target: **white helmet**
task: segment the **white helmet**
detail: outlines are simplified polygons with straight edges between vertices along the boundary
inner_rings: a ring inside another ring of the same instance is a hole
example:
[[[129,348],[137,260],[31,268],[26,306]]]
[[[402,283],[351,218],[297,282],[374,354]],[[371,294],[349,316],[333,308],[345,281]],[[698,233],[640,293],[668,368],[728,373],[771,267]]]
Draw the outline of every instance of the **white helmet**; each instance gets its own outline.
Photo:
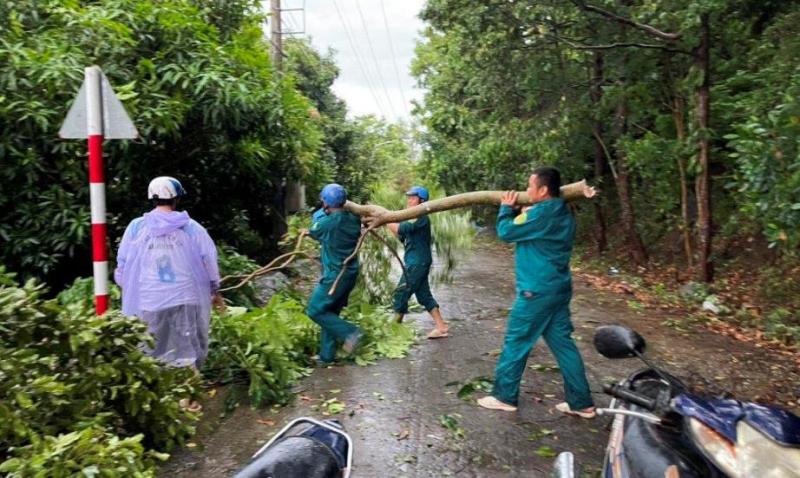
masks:
[[[177,179],[167,176],[155,177],[149,184],[148,189],[148,199],[171,199],[184,196],[186,193],[181,184]]]

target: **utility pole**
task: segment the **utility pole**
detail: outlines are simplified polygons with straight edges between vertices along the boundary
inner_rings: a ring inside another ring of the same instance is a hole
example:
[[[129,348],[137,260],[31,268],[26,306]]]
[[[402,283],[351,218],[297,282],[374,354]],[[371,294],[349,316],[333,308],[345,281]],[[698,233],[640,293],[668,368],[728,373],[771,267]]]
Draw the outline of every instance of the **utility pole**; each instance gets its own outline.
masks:
[[[271,0],[271,54],[273,62],[277,71],[282,71],[282,58],[283,54],[282,41],[282,35],[281,4],[280,0]]]
[[[303,31],[296,31],[290,27],[288,32],[284,32],[282,26],[282,9],[280,0],[271,0],[271,26],[270,30],[271,56],[276,71],[280,74],[283,66],[282,62],[284,53],[283,48],[282,38],[284,34],[292,34],[303,33]],[[305,185],[295,179],[287,178],[283,187],[283,203],[281,208],[284,217],[291,213],[295,213],[303,210],[306,206]],[[289,8],[285,10],[291,12],[298,11],[304,11],[305,5],[303,1],[303,8]],[[281,234],[286,232],[286,225],[281,223],[279,230]]]

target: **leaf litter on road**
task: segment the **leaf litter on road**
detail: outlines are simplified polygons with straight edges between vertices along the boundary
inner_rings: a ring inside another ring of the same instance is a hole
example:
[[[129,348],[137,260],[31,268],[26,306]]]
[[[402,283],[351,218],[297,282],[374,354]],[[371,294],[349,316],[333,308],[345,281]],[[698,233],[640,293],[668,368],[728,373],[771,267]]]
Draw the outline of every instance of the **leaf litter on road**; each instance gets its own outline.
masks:
[[[461,418],[461,415],[457,414],[444,414],[439,417],[440,424],[450,431],[452,436],[457,439],[463,439],[466,433],[465,429],[459,425],[458,418]]]
[[[489,393],[492,390],[493,384],[492,380],[484,376],[478,376],[465,383],[458,391],[457,395],[460,399],[468,401],[472,398],[472,395],[477,391]]]

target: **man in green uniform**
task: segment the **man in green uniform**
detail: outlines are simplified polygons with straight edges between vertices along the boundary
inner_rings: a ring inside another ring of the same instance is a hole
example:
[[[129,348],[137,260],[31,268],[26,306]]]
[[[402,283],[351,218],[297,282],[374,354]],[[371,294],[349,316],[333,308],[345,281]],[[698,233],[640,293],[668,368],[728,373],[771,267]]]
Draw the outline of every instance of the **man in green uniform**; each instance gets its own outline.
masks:
[[[557,360],[563,378],[566,401],[555,406],[561,412],[585,418],[594,418],[595,412],[581,356],[571,336],[573,330],[569,307],[572,295],[571,275],[569,266],[576,226],[575,221],[564,200],[560,198],[560,174],[554,167],[537,168],[530,177],[527,192],[534,205],[517,216],[514,209],[518,194],[512,191],[506,192],[503,196],[496,227],[498,238],[515,244],[516,299],[509,316],[504,345],[496,367],[494,387],[491,395],[480,399],[478,403],[485,408],[515,412],[517,408],[520,383],[530,351],[541,335]]]
[[[307,315],[321,327],[321,343],[318,362],[322,365],[334,362],[338,342],[343,342],[343,348],[349,355],[356,349],[363,335],[358,327],[344,320],[338,315],[347,304],[349,295],[355,286],[359,270],[358,258],[349,263],[334,293],[329,296],[329,291],[342,268],[344,260],[354,251],[360,236],[361,224],[359,217],[342,209],[346,199],[346,190],[338,184],[328,184],[323,189],[320,196],[324,213],[315,215],[309,235],[321,244],[322,277],[312,293],[306,311]]]
[[[404,316],[408,311],[408,302],[412,294],[416,296],[417,301],[425,308],[434,320],[435,328],[426,336],[430,339],[444,338],[448,336],[448,325],[442,318],[438,304],[431,293],[428,276],[432,265],[431,240],[431,229],[429,217],[426,215],[418,218],[400,223],[391,223],[386,226],[404,243],[405,255],[405,271],[394,293],[393,307],[397,315],[397,321],[402,322]],[[407,207],[414,207],[429,199],[429,193],[424,187],[416,186],[406,192],[407,202]]]

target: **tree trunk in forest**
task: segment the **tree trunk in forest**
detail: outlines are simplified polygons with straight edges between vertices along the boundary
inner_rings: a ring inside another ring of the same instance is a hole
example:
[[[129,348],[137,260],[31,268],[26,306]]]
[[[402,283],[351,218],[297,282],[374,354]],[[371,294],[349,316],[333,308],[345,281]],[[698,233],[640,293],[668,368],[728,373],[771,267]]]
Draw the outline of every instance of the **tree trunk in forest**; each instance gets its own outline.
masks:
[[[627,160],[624,150],[617,148],[614,154],[616,161],[609,159],[609,163],[615,162],[617,167],[612,169],[620,205],[620,214],[625,242],[636,265],[642,266],[646,264],[648,259],[647,251],[636,228],[636,221],[635,212],[632,202],[629,173],[627,167]],[[627,132],[628,121],[627,100],[623,95],[617,108],[616,116],[618,131],[618,138],[622,138]],[[625,86],[624,76],[627,75],[628,61],[628,56],[625,52],[622,57],[622,64],[623,78],[620,86]],[[626,41],[627,33],[626,28],[622,26],[621,33],[622,38]],[[621,5],[627,5],[628,1],[622,0]]]
[[[477,191],[459,194],[425,202],[417,206],[396,211],[392,211],[377,205],[361,205],[347,201],[344,207],[345,210],[363,217],[368,226],[373,228],[384,224],[401,222],[412,219],[431,213],[478,205],[499,205],[503,191]],[[585,181],[568,184],[561,187],[561,197],[568,202],[594,197],[597,193],[593,188],[588,186]],[[525,191],[519,192],[518,205],[525,206],[532,204]]]
[[[695,65],[703,74],[702,82],[696,90],[697,104],[697,123],[699,134],[698,164],[700,169],[695,185],[698,210],[697,230],[698,234],[698,262],[697,275],[699,280],[709,282],[713,280],[714,271],[711,259],[712,233],[712,221],[710,187],[711,180],[709,167],[710,157],[709,123],[710,115],[710,28],[709,13],[704,13],[701,17],[701,38],[700,43],[695,52]]]
[[[627,169],[625,153],[618,148],[615,154],[617,159],[616,164],[616,173],[614,177],[620,205],[620,210],[623,232],[626,242],[634,261],[638,265],[643,265],[647,263],[648,257],[647,251],[636,228],[636,224],[635,211],[632,204],[629,173]],[[624,99],[617,109],[617,119],[621,138],[627,131],[627,106]]]
[[[604,165],[606,157],[605,150],[605,146],[602,141],[603,125],[599,118],[594,120],[592,127],[593,131],[594,153],[594,179],[596,185],[601,183],[604,172]],[[592,85],[590,91],[590,96],[596,112],[599,108],[599,105],[602,98],[602,90],[604,59],[603,53],[598,51],[594,53],[594,61],[592,77]],[[603,208],[601,201],[593,201],[595,219],[594,228],[595,243],[598,254],[603,254],[607,248],[606,226]]]
[[[693,268],[693,254],[691,227],[688,208],[689,192],[685,158],[679,154],[676,160],[679,173],[680,189],[681,223],[681,229],[683,240],[683,246],[688,268]],[[673,99],[673,116],[677,138],[682,144],[685,140],[686,136],[686,129],[684,117],[685,111],[685,100],[676,94]]]

